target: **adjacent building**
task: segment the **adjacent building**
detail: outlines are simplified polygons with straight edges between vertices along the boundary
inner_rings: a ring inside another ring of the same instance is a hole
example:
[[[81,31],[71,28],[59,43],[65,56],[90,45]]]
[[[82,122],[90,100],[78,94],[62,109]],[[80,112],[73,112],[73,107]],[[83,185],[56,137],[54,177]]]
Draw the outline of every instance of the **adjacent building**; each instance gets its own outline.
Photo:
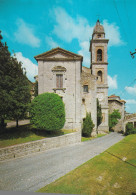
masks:
[[[126,104],[125,100],[121,100],[119,96],[117,96],[114,94],[108,97],[109,111],[110,115],[114,110],[118,110],[119,111],[121,115],[121,120],[120,118],[116,126],[114,127],[113,128],[114,131],[119,132],[124,131],[124,127],[125,111],[125,102]]]

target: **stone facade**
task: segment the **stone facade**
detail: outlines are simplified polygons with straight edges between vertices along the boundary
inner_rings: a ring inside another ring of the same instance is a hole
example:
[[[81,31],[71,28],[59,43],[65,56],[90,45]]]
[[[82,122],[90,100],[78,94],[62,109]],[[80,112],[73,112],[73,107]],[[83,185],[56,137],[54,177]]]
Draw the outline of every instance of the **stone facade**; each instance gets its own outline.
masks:
[[[124,131],[124,127],[125,111],[125,101],[120,99],[120,97],[113,94],[114,95],[112,95],[108,97],[109,111],[110,115],[114,110],[119,110],[119,111],[121,115],[121,120],[120,118],[117,124],[113,129],[114,131],[119,132]]]
[[[97,21],[96,25],[93,32],[92,39],[90,43],[91,61],[91,66],[92,74],[96,76],[97,78],[97,97],[101,105],[102,110],[102,114],[103,118],[102,122],[98,128],[98,132],[100,133],[107,132],[109,131],[108,120],[108,89],[107,70],[107,64],[108,66],[107,57],[107,51],[108,39],[105,39],[105,34],[103,26],[102,25],[101,26],[99,21]]]
[[[69,129],[76,129],[81,132],[82,122],[86,115],[86,112],[91,112],[92,119],[95,126],[92,135],[96,135],[97,129],[97,98],[99,99],[102,109],[103,117],[103,121],[98,130],[99,133],[106,133],[109,131],[108,122],[108,95],[107,72],[107,47],[108,41],[105,37],[103,26],[97,21],[92,37],[90,44],[91,60],[91,64],[90,68],[83,67],[82,64],[83,57],[82,56],[63,49],[59,47],[46,52],[36,56],[35,57],[38,63],[38,93],[41,94],[45,92],[56,93],[60,96],[64,102],[65,106],[66,114],[66,122],[64,128]]]

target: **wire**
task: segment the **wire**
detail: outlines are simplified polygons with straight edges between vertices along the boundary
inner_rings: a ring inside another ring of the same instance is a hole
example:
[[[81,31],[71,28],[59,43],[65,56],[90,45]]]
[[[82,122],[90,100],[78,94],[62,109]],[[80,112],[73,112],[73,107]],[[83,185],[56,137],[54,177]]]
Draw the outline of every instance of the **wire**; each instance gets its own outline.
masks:
[[[129,87],[136,82],[136,78],[127,86],[128,87]],[[120,92],[120,97],[122,94],[123,96],[126,91],[125,89],[124,89]]]
[[[129,47],[131,47],[130,42],[128,37],[130,36],[127,36],[127,34],[123,25],[119,12],[117,7],[116,2],[117,1],[113,0],[114,6],[118,16],[120,22],[120,26],[121,25],[125,36],[129,45]]]

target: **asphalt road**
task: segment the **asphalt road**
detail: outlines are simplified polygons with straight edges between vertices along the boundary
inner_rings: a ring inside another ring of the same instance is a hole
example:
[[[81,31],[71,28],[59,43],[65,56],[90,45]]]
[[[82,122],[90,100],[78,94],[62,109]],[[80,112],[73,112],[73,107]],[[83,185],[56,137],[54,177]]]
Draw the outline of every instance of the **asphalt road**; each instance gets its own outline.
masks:
[[[5,162],[0,162],[0,190],[4,190],[28,192],[33,192],[46,185],[54,181],[87,161],[97,155],[109,148],[111,146],[123,139],[123,135],[116,133],[111,133],[106,136],[89,141],[65,147],[54,149],[49,150],[44,152],[33,154],[29,156],[16,159]]]

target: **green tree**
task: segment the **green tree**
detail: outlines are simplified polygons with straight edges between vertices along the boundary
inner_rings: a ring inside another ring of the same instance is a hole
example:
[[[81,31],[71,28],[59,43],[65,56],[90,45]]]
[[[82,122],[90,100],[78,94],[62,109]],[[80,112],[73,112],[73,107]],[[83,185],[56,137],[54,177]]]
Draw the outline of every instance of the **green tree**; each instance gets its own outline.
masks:
[[[31,103],[30,114],[31,119],[31,123],[35,125],[37,128],[42,129],[49,131],[54,131],[59,130],[64,127],[65,121],[65,109],[64,104],[61,98],[57,94],[51,93],[43,93],[34,98]]]
[[[113,130],[113,127],[117,124],[119,119],[121,119],[121,115],[119,111],[119,110],[114,109],[114,111],[110,114],[109,115],[109,129],[112,130]]]
[[[27,77],[23,70],[21,63],[22,62],[18,62],[16,58],[11,56],[11,55],[6,44],[2,43],[2,39],[1,30],[0,33],[0,106],[0,117],[1,121],[0,126],[2,127],[6,126],[4,124],[4,120],[7,118],[15,119],[17,122],[17,127],[18,125],[18,120],[24,118],[28,104],[30,101],[30,91]]]
[[[11,84],[13,81],[12,76],[11,78],[12,71],[12,67],[11,63],[10,52],[8,50],[7,44],[2,42],[3,36],[2,38],[1,31],[0,32],[0,125],[2,128],[5,127],[4,119],[5,119],[9,112],[12,108],[11,104],[11,100],[12,100],[10,92],[11,90]]]
[[[82,135],[86,137],[90,137],[93,129],[95,125],[94,125],[92,120],[91,117],[91,113],[86,112],[88,113],[86,113],[86,117],[83,121],[83,124]]]
[[[26,76],[26,72],[22,69],[22,65],[20,61],[19,63],[16,58],[12,58],[14,66],[16,67],[16,75],[14,75],[14,87],[15,85],[12,95],[12,103],[11,103],[14,109],[10,113],[11,118],[15,119],[16,121],[16,125],[18,128],[18,120],[26,118],[28,109],[28,106],[30,102],[30,87],[28,79]]]
[[[133,126],[133,123],[129,122],[126,124],[126,130],[125,135],[136,134],[136,130]]]
[[[38,96],[38,81],[36,80],[34,87],[34,95],[35,97]]]
[[[102,120],[102,116],[101,105],[100,106],[99,101],[97,97],[97,127],[101,124]]]

